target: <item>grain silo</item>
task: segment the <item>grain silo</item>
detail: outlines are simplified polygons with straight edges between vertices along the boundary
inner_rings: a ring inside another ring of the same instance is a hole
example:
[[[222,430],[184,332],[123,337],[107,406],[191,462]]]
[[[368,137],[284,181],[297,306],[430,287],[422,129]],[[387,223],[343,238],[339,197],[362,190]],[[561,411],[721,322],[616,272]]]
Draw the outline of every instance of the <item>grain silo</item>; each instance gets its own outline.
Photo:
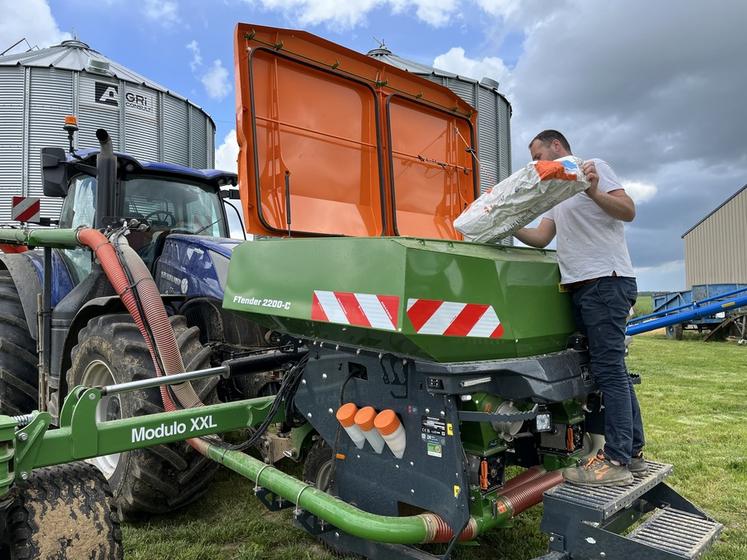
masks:
[[[511,106],[507,99],[498,91],[499,83],[488,77],[477,80],[444,71],[399,57],[386,48],[382,47],[367,52],[369,56],[376,58],[394,66],[420,76],[447,87],[478,111],[477,133],[478,147],[478,157],[480,161],[480,184],[482,192],[511,175],[510,125]]]
[[[686,285],[688,289],[700,284],[747,284],[747,185],[745,185],[682,235],[685,245],[685,259]]]
[[[0,200],[0,224],[10,222],[11,195],[43,196],[39,161],[41,148],[47,146],[67,147],[67,136],[61,129],[65,115],[77,114],[80,131],[76,136],[76,148],[97,147],[95,132],[97,128],[106,128],[113,139],[114,149],[147,161],[157,161],[180,164],[198,168],[213,167],[215,123],[203,110],[183,97],[109,59],[78,40],[67,40],[56,46],[0,57]],[[61,200],[42,198],[42,216],[57,218]]]

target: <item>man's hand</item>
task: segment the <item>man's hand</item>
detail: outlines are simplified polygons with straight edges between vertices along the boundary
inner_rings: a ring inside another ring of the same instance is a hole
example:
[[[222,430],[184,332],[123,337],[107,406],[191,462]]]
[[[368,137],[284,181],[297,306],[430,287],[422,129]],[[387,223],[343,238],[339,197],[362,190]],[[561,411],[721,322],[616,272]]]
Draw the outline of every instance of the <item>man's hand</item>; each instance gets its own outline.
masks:
[[[593,161],[587,161],[582,164],[581,169],[589,181],[591,186],[585,190],[586,194],[593,199],[598,192],[598,188],[599,176],[596,169],[595,165]]]

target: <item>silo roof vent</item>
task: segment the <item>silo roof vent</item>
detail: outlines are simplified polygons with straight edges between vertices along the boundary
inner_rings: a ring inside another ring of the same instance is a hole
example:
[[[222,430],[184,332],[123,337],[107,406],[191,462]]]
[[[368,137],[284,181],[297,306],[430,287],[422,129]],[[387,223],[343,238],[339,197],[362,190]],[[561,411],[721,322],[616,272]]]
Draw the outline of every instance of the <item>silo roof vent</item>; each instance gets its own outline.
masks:
[[[89,58],[86,68],[87,71],[90,72],[103,75],[111,75],[110,65],[108,61],[100,59],[93,58]]]

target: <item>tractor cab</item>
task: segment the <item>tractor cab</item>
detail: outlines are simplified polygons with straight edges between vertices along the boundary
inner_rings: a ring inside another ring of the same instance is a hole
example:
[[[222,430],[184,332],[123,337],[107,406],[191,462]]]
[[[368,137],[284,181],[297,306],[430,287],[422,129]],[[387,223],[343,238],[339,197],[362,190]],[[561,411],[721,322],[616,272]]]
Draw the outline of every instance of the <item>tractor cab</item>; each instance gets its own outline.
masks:
[[[177,233],[213,237],[229,237],[228,222],[222,198],[232,197],[233,193],[220,188],[236,185],[236,174],[215,170],[200,170],[174,164],[143,162],[125,154],[116,154],[112,179],[105,181],[105,192],[100,191],[96,163],[99,150],[82,150],[68,154],[59,148],[43,148],[42,161],[45,195],[64,198],[59,223],[60,228],[75,228],[86,225],[100,228],[119,225],[124,220],[135,220],[127,241],[140,255],[148,267],[153,271],[168,234]],[[85,249],[64,250],[65,256],[78,282],[91,271],[91,252]]]

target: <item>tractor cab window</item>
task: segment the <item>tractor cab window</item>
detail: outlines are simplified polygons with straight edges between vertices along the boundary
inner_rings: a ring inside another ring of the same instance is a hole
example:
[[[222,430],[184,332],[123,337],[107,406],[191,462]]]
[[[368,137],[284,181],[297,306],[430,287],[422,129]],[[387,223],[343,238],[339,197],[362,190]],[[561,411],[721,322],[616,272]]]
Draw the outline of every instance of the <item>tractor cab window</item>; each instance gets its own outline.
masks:
[[[220,199],[217,192],[207,190],[197,185],[148,177],[131,179],[123,182],[123,194],[124,216],[147,220],[153,230],[169,230],[175,233],[185,233],[208,236],[226,236],[226,228],[220,206]]]
[[[128,237],[128,242],[140,255],[148,267],[152,267],[162,249],[166,236],[170,233],[184,233],[204,236],[227,237],[228,233],[218,192],[195,184],[151,176],[131,177],[119,183],[119,208],[113,209],[111,215],[126,219],[134,218],[148,223],[150,227],[147,232],[132,231]],[[74,228],[94,225],[96,198],[96,178],[80,174],[72,180],[62,208],[60,223],[61,228]],[[91,254],[87,248],[63,251],[79,281],[91,272]]]
[[[92,226],[94,222],[96,189],[96,178],[82,175],[72,179],[67,195],[64,200],[60,217],[60,227],[73,229],[83,226]],[[62,251],[68,262],[78,282],[91,273],[92,253],[86,248],[77,248],[75,249],[66,249]]]

